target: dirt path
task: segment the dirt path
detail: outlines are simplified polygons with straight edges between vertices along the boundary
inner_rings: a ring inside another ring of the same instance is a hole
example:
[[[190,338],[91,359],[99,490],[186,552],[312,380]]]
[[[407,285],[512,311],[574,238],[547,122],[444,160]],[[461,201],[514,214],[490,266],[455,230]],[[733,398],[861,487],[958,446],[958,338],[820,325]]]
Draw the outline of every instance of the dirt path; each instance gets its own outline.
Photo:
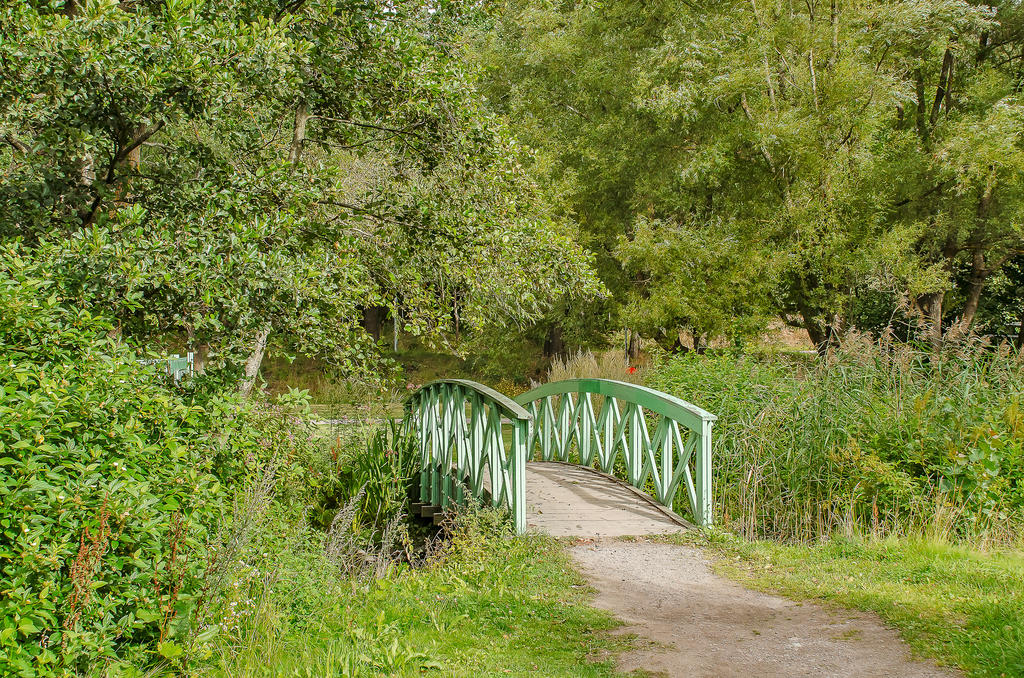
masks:
[[[700,676],[756,678],[775,676],[911,677],[916,678],[960,675],[913,658],[895,632],[870,615],[854,611],[830,610],[808,603],[799,603],[750,590],[712,573],[707,559],[698,549],[668,544],[610,541],[590,542],[572,547],[569,552],[597,591],[595,606],[612,612],[627,624],[622,630],[653,642],[648,646],[620,657],[618,668],[626,673],[640,668],[656,675],[696,677]]]

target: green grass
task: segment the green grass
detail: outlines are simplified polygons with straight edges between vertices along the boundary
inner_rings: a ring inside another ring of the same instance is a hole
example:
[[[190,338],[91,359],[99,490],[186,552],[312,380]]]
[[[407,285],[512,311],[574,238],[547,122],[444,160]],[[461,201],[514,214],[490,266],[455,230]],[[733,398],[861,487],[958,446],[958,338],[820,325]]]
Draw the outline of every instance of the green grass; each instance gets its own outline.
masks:
[[[310,570],[305,563],[283,563],[284,575],[273,596],[254,603],[259,609],[233,644],[222,639],[205,650],[208,660],[203,676],[347,676],[378,675],[401,676],[615,676],[609,657],[629,646],[630,639],[607,632],[619,624],[610,616],[588,606],[589,589],[571,567],[565,552],[554,540],[538,537],[484,536],[474,530],[457,538],[453,551],[440,562],[419,570],[403,568],[383,579],[369,582],[300,572]]]
[[[1024,354],[997,354],[967,343],[938,357],[907,345],[852,336],[827,359],[784,357],[778,354],[750,355],[727,352],[704,356],[690,354],[667,359],[648,373],[647,384],[699,405],[719,416],[714,429],[715,520],[746,537],[804,541],[852,531],[900,536],[929,532],[942,538],[1012,542],[1024,521]]]
[[[698,542],[719,555],[716,570],[752,588],[779,593],[795,599],[816,599],[837,605],[875,612],[899,631],[917,653],[963,669],[971,676],[1024,676],[1024,555],[1013,552],[986,553],[934,541],[914,539],[859,540],[833,539],[810,545],[788,545],[770,541],[748,541],[717,532],[708,540],[688,535],[684,539]]]

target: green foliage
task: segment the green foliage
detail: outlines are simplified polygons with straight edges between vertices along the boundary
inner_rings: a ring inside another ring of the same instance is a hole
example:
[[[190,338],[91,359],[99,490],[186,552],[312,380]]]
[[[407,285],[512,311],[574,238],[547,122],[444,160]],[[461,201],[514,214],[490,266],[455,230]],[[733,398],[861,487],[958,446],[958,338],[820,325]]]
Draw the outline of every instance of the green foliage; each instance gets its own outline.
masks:
[[[729,557],[716,567],[747,585],[797,598],[820,598],[835,604],[874,612],[896,628],[917,652],[962,667],[969,676],[1000,678],[1024,673],[1024,562],[1019,553],[983,552],[936,541],[917,539],[867,541],[841,538],[810,545],[791,546],[769,541],[746,542],[726,535],[713,535],[710,541],[701,544]]]
[[[1024,430],[1021,407],[1024,390],[1019,362],[1014,357],[995,355],[968,346],[935,365],[927,354],[901,345],[850,340],[835,356],[820,362],[786,361],[779,356],[757,357],[730,354],[674,358],[650,374],[651,385],[696,403],[720,416],[714,431],[714,481],[717,519],[749,536],[802,540],[849,530],[902,534],[924,528],[940,535],[1009,537],[1021,522],[1024,479]]]
[[[454,516],[443,547],[422,567],[412,569],[400,562],[380,579],[357,578],[338,571],[324,557],[322,537],[277,527],[289,536],[260,544],[246,564],[262,573],[252,581],[257,585],[234,600],[252,612],[238,616],[239,628],[194,645],[187,671],[195,676],[417,676],[432,672],[448,676],[510,675],[585,676],[615,676],[611,661],[591,661],[594,654],[626,649],[631,641],[605,632],[616,626],[615,619],[587,605],[588,592],[558,542],[537,536],[512,537],[503,516],[492,510],[470,511]]]
[[[2,266],[0,348],[4,427],[0,436],[0,457],[4,467],[1,524],[3,528],[3,652],[7,665],[20,674],[46,673],[48,665],[79,671],[97,659],[115,659],[123,647],[133,654],[171,632],[175,615],[187,607],[199,564],[186,556],[202,544],[215,518],[224,489],[214,472],[215,461],[203,433],[211,427],[209,416],[163,386],[154,368],[140,365],[135,354],[108,338],[111,324],[52,295],[52,281],[16,252],[4,252]]]
[[[214,366],[237,366],[242,356],[262,353],[262,336],[275,348],[321,358],[343,373],[380,377],[381,353],[360,324],[364,308],[385,307],[401,318],[403,331],[437,340],[456,322],[468,330],[497,323],[530,321],[564,293],[594,291],[588,260],[540,198],[542,192],[520,163],[524,154],[483,104],[453,42],[469,14],[450,2],[427,10],[421,3],[350,0],[137,3],[129,7],[111,0],[57,0],[53,2],[7,4],[0,11],[0,64],[0,162],[6,167],[0,190],[0,240],[22,239],[48,260],[70,296],[116,320],[123,336],[140,341],[186,341]]]
[[[677,0],[557,3],[508,0],[498,3],[495,24],[477,34],[476,57],[486,70],[485,91],[537,155],[537,167],[557,189],[566,211],[577,215],[584,242],[591,248],[625,322],[653,338],[673,340],[681,327],[708,336],[743,337],[777,314],[807,329],[815,344],[825,344],[857,318],[856,299],[866,293],[882,293],[889,301],[888,318],[898,310],[928,319],[936,339],[960,315],[970,325],[982,289],[1024,245],[1021,217],[1024,202],[1019,103],[1022,9],[1015,3],[978,4],[963,0],[812,2],[807,3],[727,1],[707,7]]]
[[[239,480],[268,459],[288,459],[279,471],[283,478],[303,477],[292,487],[308,486],[302,438],[286,432],[292,426],[281,407],[253,404],[243,409],[230,400],[172,387],[154,366],[142,364],[138,354],[112,338],[112,323],[62,298],[50,272],[16,248],[0,253],[0,414],[4,423],[0,431],[0,568],[4,594],[0,600],[0,662],[16,675],[63,675],[121,662],[151,663],[155,651],[167,656],[187,631],[204,584],[208,543],[216,542],[214,528],[224,528],[223,503]],[[281,500],[306,501],[310,495],[296,490]]]
[[[331,454],[337,459],[336,497],[342,502],[363,493],[355,516],[356,522],[368,527],[384,526],[389,520],[405,513],[412,487],[419,479],[420,459],[416,440],[404,430],[402,422],[398,420],[388,420],[384,426],[376,430],[367,441],[364,449],[356,449],[353,453],[334,447]]]

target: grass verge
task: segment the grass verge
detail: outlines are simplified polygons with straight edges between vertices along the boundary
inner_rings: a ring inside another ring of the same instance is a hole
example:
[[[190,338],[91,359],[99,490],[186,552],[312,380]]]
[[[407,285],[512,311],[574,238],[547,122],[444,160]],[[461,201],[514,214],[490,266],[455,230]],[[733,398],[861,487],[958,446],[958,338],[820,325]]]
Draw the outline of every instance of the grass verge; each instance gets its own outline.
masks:
[[[894,626],[917,653],[963,669],[971,676],[1024,676],[1024,555],[1010,552],[984,553],[964,547],[920,539],[831,539],[810,545],[789,545],[771,541],[748,541],[723,533],[710,533],[706,539],[692,533],[681,538],[719,554],[715,570],[754,589],[779,593],[795,599],[813,599],[877,613],[882,619]]]
[[[203,676],[362,676],[366,675],[523,676],[601,677],[615,675],[610,659],[632,641],[606,632],[619,624],[612,617],[587,605],[588,588],[571,566],[562,548],[553,540],[540,537],[484,536],[473,530],[455,538],[455,546],[434,564],[418,570],[398,568],[381,580],[367,581],[317,576],[311,580],[283,571],[273,600],[256,601],[254,607],[260,608],[244,646],[214,650]]]

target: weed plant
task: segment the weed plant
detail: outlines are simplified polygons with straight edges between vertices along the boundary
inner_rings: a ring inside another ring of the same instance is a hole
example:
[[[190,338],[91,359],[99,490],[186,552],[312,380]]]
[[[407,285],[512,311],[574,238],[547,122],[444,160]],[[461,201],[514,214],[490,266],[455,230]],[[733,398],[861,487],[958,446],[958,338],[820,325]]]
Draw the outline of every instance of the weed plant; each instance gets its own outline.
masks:
[[[1016,538],[1024,504],[1024,427],[1022,357],[1017,353],[968,341],[937,356],[904,343],[853,336],[827,359],[793,359],[770,355],[756,357],[728,352],[713,356],[683,356],[666,359],[650,373],[649,384],[699,405],[720,416],[714,430],[714,482],[716,519],[745,536],[803,540],[839,533],[924,534],[938,538],[1005,542]]]
[[[353,453],[337,447],[332,447],[331,454],[337,465],[337,482],[336,497],[347,498],[363,493],[354,520],[363,525],[385,525],[395,516],[405,512],[413,484],[418,481],[420,465],[418,450],[413,437],[406,435],[401,421],[389,420],[370,436],[364,447]]]
[[[591,378],[608,379],[636,383],[642,383],[647,373],[647,368],[643,366],[627,366],[622,351],[611,350],[595,354],[590,351],[582,351],[560,358],[555,358],[552,362],[547,375],[547,381],[551,382],[579,378]]]
[[[603,633],[617,624],[609,616],[586,605],[586,589],[556,542],[546,538],[512,536],[504,515],[489,509],[470,508],[452,515],[422,564],[415,568],[381,548],[368,547],[353,530],[331,535],[307,528],[298,515],[268,515],[257,539],[251,542],[226,589],[216,622],[190,646],[187,654],[166,668],[202,677],[321,676],[420,676],[424,671],[453,676],[501,675],[614,676],[609,662],[588,662],[594,653],[622,648],[628,643]],[[353,555],[337,560],[339,539]]]

